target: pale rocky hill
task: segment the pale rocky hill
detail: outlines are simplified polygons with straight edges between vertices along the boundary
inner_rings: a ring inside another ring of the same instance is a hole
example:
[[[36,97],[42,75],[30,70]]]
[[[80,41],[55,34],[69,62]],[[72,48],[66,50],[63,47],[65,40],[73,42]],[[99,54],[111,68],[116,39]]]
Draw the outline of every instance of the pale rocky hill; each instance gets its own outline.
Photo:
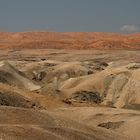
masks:
[[[81,98],[83,102],[87,100],[88,102],[88,96],[84,98],[79,96],[86,96],[86,92],[88,94],[97,94],[97,98],[99,96],[100,101],[102,105],[106,105],[114,107],[123,108],[127,108],[140,109],[140,93],[139,95],[140,87],[140,81],[139,77],[140,69],[140,63],[131,63],[129,64],[124,66],[120,66],[112,67],[111,65],[106,68],[106,69],[100,72],[93,74],[77,78],[71,78],[67,80],[60,86],[60,90],[67,93],[68,99],[71,102],[78,100]],[[80,97],[78,99],[77,95],[78,96]],[[73,95],[76,94],[76,96]]]
[[[139,140],[140,136],[139,129],[140,131],[140,54],[138,50],[133,51],[127,50],[101,50],[81,50],[49,49],[17,49],[14,48],[10,49],[1,49],[0,54],[0,132],[0,139],[7,140],[40,140],[38,139],[45,140],[47,139],[52,140],[107,140]],[[9,38],[9,34],[3,34]],[[14,36],[17,40],[17,35]],[[64,36],[68,34],[65,33]]]

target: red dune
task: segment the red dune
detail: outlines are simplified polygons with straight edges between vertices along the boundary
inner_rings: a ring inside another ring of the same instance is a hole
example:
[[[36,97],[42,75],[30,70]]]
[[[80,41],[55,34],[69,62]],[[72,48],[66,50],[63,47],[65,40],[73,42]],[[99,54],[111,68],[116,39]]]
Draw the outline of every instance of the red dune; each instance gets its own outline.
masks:
[[[140,49],[140,33],[134,34],[125,34],[111,33],[91,32],[23,32],[17,33],[1,32],[0,35],[0,47],[3,48],[50,48],[72,49],[120,49]]]

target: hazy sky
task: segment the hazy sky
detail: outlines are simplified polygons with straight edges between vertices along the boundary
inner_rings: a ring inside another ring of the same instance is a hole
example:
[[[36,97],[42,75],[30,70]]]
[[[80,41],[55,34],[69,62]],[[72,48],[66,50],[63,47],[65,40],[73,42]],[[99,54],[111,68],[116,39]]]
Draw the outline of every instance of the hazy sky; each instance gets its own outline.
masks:
[[[0,31],[26,31],[38,30],[61,31],[88,31],[93,32],[91,31],[106,32],[118,32],[122,31],[127,32],[136,32],[140,31],[140,0],[0,0]]]

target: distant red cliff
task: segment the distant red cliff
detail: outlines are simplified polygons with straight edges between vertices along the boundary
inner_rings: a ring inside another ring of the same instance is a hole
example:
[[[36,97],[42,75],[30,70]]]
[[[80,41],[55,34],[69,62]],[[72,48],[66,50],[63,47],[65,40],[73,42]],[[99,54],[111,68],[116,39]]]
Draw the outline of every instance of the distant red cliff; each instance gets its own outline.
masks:
[[[0,32],[0,48],[50,48],[55,49],[53,48],[72,49],[140,49],[140,33],[134,34],[124,34],[110,33],[90,32],[24,32],[14,33],[4,32]]]

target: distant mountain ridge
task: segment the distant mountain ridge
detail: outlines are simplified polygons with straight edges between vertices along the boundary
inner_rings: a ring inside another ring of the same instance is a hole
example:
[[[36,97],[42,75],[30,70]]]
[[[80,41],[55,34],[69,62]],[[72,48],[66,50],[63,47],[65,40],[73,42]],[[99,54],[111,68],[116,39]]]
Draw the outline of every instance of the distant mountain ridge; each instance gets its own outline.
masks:
[[[0,32],[0,48],[50,48],[55,49],[53,48],[70,49],[101,49],[99,50],[106,49],[140,49],[140,33],[132,34],[124,34],[112,33],[92,32],[20,32],[16,33],[8,32]]]

